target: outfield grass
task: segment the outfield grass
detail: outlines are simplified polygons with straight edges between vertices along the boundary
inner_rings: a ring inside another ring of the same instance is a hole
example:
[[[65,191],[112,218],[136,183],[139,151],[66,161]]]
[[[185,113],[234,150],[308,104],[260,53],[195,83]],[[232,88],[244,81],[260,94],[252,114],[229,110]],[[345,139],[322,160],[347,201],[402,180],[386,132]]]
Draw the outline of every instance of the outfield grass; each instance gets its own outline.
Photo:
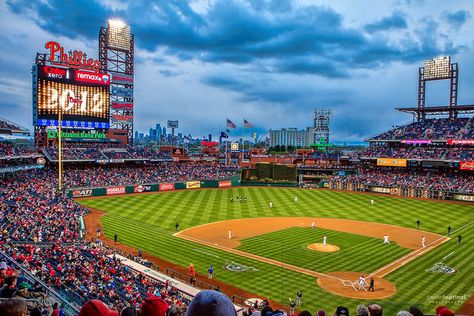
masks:
[[[393,242],[389,245],[385,245],[378,239],[331,230],[295,227],[288,229],[266,234],[242,240],[238,249],[244,251],[304,268],[319,272],[348,271],[354,271],[368,273],[373,272],[379,268],[409,253],[409,249],[400,247]],[[333,244],[340,247],[339,252],[327,253],[318,252],[307,249],[307,245],[317,242],[322,242],[323,236],[327,236],[329,244]]]
[[[84,205],[108,212],[102,219],[105,233],[109,238],[117,233],[121,242],[139,248],[171,262],[184,266],[193,262],[198,272],[205,274],[210,263],[216,267],[216,278],[244,289],[286,304],[289,295],[303,288],[305,295],[305,308],[313,310],[322,307],[332,312],[339,304],[349,306],[352,312],[360,301],[344,298],[327,293],[316,285],[314,278],[281,268],[173,237],[175,223],[179,222],[182,229],[206,223],[230,219],[273,216],[305,216],[343,218],[378,222],[415,228],[417,218],[421,220],[421,229],[445,235],[448,224],[455,230],[474,219],[474,206],[395,198],[387,196],[375,197],[375,206],[370,205],[371,196],[359,194],[321,190],[305,190],[285,188],[241,188],[224,190],[208,190],[182,191],[153,194],[121,196],[78,201]],[[473,296],[474,269],[474,227],[470,226],[462,230],[463,244],[460,248],[453,239],[387,276],[397,287],[398,291],[396,295],[381,302],[390,315],[409,304],[415,302],[432,312],[441,302],[440,295]],[[424,271],[451,252],[455,253],[442,262],[460,270],[452,275],[435,274]],[[247,273],[234,273],[221,268],[230,260],[257,268],[259,272]],[[348,256],[347,270],[354,271],[362,259],[357,256]],[[247,202],[229,202],[231,196],[242,195],[247,197]],[[461,300],[450,299],[446,304],[456,309],[462,304]],[[271,199],[274,208],[268,209],[268,203]],[[298,204],[293,201],[294,195],[299,197]],[[331,272],[329,264],[325,269]]]

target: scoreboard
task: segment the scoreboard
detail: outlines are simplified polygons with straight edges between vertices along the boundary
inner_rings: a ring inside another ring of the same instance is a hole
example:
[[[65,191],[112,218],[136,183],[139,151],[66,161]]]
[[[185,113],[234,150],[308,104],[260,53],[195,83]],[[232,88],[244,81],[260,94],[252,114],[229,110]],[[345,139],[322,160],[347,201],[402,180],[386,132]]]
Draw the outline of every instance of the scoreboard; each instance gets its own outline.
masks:
[[[36,65],[37,77],[37,91],[34,110],[34,124],[40,126],[57,126],[59,111],[62,115],[62,126],[84,128],[108,128],[110,125],[110,109],[109,105],[110,97],[110,79],[109,75],[75,69]]]

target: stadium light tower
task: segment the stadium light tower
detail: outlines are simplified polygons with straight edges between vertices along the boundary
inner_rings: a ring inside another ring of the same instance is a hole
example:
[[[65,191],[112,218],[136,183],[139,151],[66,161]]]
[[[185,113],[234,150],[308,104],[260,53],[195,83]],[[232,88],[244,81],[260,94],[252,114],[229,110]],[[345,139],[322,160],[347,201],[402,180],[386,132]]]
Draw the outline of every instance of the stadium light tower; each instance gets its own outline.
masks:
[[[110,73],[110,125],[111,129],[115,129],[127,134],[127,141],[129,144],[133,143],[133,95],[134,81],[133,77],[134,73],[134,35],[131,33],[130,26],[120,19],[109,19],[106,27],[101,27],[99,34],[99,58],[101,65],[100,73]]]

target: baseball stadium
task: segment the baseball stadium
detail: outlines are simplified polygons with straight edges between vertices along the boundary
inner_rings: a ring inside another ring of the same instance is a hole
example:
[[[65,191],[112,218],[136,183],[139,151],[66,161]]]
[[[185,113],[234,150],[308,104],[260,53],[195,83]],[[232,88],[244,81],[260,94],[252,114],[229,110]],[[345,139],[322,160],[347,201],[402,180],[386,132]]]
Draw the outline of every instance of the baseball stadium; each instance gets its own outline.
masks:
[[[458,104],[459,64],[451,56],[430,57],[410,72],[418,77],[417,104],[394,108],[413,120],[400,126],[388,126],[365,140],[365,146],[342,146],[329,142],[331,109],[315,109],[311,131],[312,144],[287,152],[271,150],[271,130],[267,142],[233,135],[236,120],[224,116],[218,142],[209,137],[196,140],[178,137],[179,119],[167,121],[168,135],[162,135],[158,142],[140,143],[134,134],[137,80],[135,37],[129,24],[112,19],[98,29],[97,52],[83,51],[60,39],[47,41],[32,55],[31,84],[33,131],[0,114],[0,315],[13,315],[136,315],[149,316],[238,315],[474,315],[474,104]],[[426,85],[433,81],[449,82],[449,105],[430,105],[426,100]],[[253,125],[244,119],[243,131],[252,136]]]

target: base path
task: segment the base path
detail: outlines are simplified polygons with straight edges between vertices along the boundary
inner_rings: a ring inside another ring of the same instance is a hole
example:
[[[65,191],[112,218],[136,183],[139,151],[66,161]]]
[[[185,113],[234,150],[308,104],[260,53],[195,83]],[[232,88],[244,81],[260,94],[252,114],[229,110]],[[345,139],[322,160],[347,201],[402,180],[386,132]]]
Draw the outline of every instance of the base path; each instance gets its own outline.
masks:
[[[415,229],[401,227],[393,225],[344,219],[296,217],[271,217],[269,218],[253,218],[230,220],[206,224],[187,229],[174,234],[174,236],[263,262],[318,278],[317,282],[321,287],[329,292],[346,297],[362,299],[382,299],[392,296],[396,291],[395,286],[382,277],[420,256],[449,239],[440,235]],[[374,292],[368,292],[366,288],[359,290],[354,285],[362,273],[356,272],[341,272],[321,273],[235,249],[240,245],[240,240],[294,227],[312,228],[312,223],[316,223],[316,229],[321,228],[355,234],[380,239],[383,243],[383,236],[388,235],[390,239],[403,247],[414,250],[406,255],[370,274],[374,276],[376,287]],[[426,247],[421,247],[421,240],[424,235]]]

